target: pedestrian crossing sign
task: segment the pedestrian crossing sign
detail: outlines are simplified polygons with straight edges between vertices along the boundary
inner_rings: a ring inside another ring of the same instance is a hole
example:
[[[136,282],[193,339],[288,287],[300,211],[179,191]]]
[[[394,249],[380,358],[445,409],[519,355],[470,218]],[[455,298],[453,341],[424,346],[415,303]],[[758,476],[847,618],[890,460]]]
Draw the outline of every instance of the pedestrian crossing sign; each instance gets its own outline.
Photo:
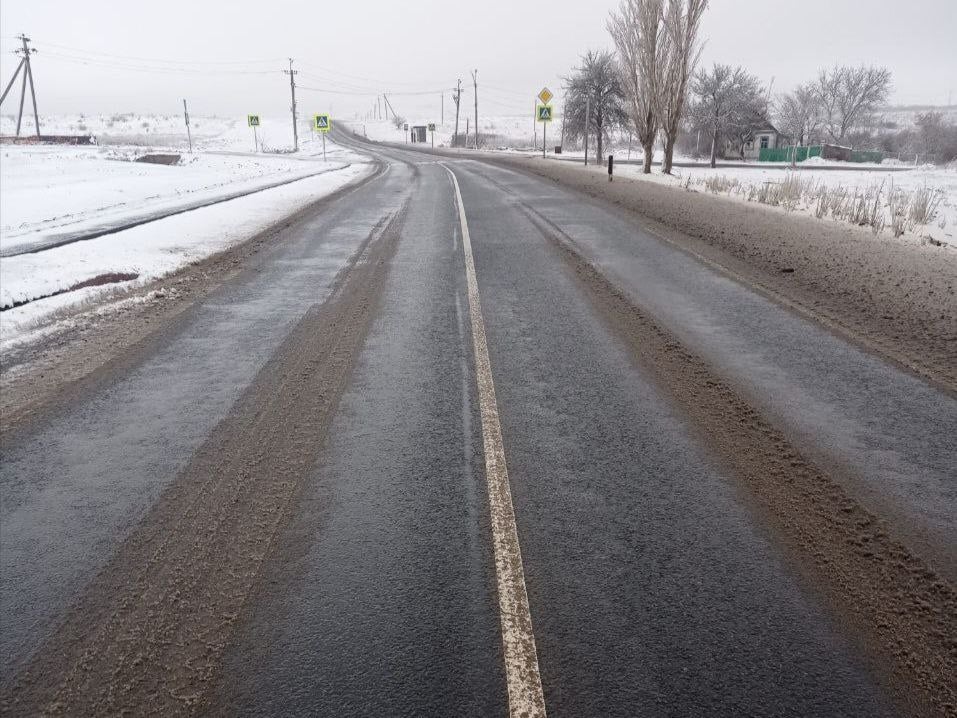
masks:
[[[436,127],[435,123],[428,123],[428,124],[427,128],[429,132],[434,132]]]
[[[251,115],[247,115],[247,122],[249,127],[256,127],[260,126],[260,119],[259,115],[249,114]]]
[[[330,132],[331,126],[331,121],[328,114],[316,114],[314,117],[314,128],[318,131],[324,133]]]
[[[543,105],[537,105],[537,121],[542,122],[552,122],[552,106],[545,104]]]

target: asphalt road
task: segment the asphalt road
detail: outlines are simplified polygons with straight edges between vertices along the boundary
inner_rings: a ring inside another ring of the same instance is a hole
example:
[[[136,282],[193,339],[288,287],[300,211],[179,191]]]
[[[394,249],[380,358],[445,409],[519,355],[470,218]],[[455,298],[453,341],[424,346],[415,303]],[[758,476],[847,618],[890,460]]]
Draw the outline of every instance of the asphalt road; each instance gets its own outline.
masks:
[[[830,582],[825,564],[843,570],[843,547],[821,558],[813,524],[799,540],[787,532],[838,493],[873,515],[946,583],[954,579],[957,508],[953,468],[957,463],[957,401],[804,319],[648,232],[631,218],[544,181],[480,162],[360,145],[383,162],[383,172],[291,228],[237,276],[142,347],[136,357],[65,404],[4,436],[0,522],[2,704],[7,712],[275,715],[499,715],[516,714],[518,690],[540,696],[549,715],[730,715],[875,716],[924,711],[951,678],[927,679],[910,691],[908,674],[867,630],[867,571]],[[626,302],[697,359],[741,401],[724,409],[729,426],[740,404],[767,423],[744,423],[731,452],[758,456],[771,435],[791,467],[808,461],[836,487],[781,508],[763,506],[722,439],[731,429],[705,421],[681,398],[695,387],[656,370],[653,343],[637,344],[575,262],[596,266]],[[503,450],[514,517],[488,494],[495,448]],[[537,649],[523,666],[510,659],[509,620],[515,619]],[[509,576],[521,578],[517,616],[502,614]],[[502,532],[512,527],[522,548],[499,562]]]

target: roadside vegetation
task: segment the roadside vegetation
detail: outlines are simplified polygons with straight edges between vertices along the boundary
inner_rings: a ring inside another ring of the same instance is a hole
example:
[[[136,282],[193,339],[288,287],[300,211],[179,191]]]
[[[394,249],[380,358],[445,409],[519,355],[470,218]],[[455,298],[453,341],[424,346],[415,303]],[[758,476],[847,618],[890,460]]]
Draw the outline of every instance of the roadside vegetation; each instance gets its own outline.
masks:
[[[611,143],[641,146],[645,173],[652,173],[652,162],[660,159],[661,173],[672,174],[674,154],[709,159],[713,168],[719,159],[746,159],[746,152],[753,154],[759,132],[774,129],[779,147],[834,145],[848,150],[879,153],[892,162],[946,164],[957,159],[957,124],[936,109],[915,113],[910,123],[884,111],[893,88],[891,72],[886,67],[838,65],[820,68],[815,76],[789,91],[777,93],[746,68],[717,62],[710,67],[698,68],[702,46],[701,23],[709,0],[621,0],[619,8],[608,15],[607,27],[615,52],[589,50],[564,81],[563,134],[570,148],[580,148],[588,138],[599,163]]]
[[[780,208],[788,212],[802,210],[820,219],[828,218],[858,226],[869,228],[875,236],[886,228],[897,238],[908,232],[923,235],[931,224],[945,230],[948,218],[940,211],[945,197],[943,190],[931,187],[903,188],[894,184],[893,179],[875,181],[863,186],[839,184],[830,185],[813,176],[804,176],[800,173],[788,172],[781,181],[752,182],[728,175],[695,176],[689,173],[682,182],[682,186],[689,191],[697,189],[719,195],[725,195]],[[935,245],[938,241],[928,238]]]

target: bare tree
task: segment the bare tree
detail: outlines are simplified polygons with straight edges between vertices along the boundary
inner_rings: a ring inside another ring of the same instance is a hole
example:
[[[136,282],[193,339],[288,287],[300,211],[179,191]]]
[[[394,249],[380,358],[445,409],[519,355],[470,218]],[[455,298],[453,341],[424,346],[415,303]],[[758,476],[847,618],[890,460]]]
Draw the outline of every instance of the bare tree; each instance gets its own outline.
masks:
[[[615,43],[622,90],[630,117],[638,139],[643,149],[643,171],[647,174],[651,172],[655,140],[659,126],[655,99],[658,93],[659,75],[661,67],[660,56],[663,46],[664,25],[663,20],[663,0],[622,0],[619,11],[611,13],[607,23],[607,28]]]
[[[711,140],[710,165],[715,168],[719,143],[733,137],[746,143],[748,134],[752,134],[761,119],[761,109],[764,103],[759,80],[739,66],[734,69],[729,65],[715,63],[711,70],[700,70],[692,77],[691,88],[693,99],[691,113],[696,126],[708,129]]]
[[[685,109],[688,81],[700,57],[701,47],[698,37],[702,17],[709,0],[668,0],[664,15],[664,50],[661,56],[663,69],[661,73],[656,96],[656,109],[665,138],[662,173],[671,174],[674,146],[680,130],[681,122]]]
[[[775,104],[774,113],[778,128],[789,138],[792,143],[803,146],[812,144],[818,138],[821,128],[822,113],[819,99],[815,86],[807,84],[797,86],[794,91],[780,96]]]
[[[868,66],[853,67],[837,65],[830,70],[821,70],[815,84],[815,89],[822,112],[823,126],[830,139],[837,144],[842,143],[850,131],[861,126],[879,106],[886,102],[891,88],[891,73],[887,68]]]
[[[565,102],[564,106],[565,136],[573,140],[581,138],[585,132],[594,133],[597,138],[597,161],[602,162],[604,145],[611,131],[625,125],[628,119],[624,106],[620,78],[612,52],[606,51],[588,51],[582,58],[582,64],[565,81]]]

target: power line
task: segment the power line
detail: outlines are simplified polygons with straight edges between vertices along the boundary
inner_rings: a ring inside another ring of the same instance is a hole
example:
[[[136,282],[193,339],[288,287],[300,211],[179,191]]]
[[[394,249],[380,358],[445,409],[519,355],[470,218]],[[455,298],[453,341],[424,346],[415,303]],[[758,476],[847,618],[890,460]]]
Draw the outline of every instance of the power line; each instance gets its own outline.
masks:
[[[55,52],[45,52],[43,57],[70,64],[85,65],[108,69],[132,72],[141,72],[154,74],[221,75],[263,75],[278,74],[279,70],[199,69],[168,67],[158,67],[140,64],[118,63],[112,61],[87,58]]]
[[[205,64],[222,65],[240,65],[271,64],[283,61],[283,58],[233,60],[175,60],[156,58],[149,58],[106,53],[94,50],[88,50],[47,42],[43,42],[44,47],[52,47],[71,52],[97,56],[106,58],[131,60],[156,63],[180,65],[201,65]]]

